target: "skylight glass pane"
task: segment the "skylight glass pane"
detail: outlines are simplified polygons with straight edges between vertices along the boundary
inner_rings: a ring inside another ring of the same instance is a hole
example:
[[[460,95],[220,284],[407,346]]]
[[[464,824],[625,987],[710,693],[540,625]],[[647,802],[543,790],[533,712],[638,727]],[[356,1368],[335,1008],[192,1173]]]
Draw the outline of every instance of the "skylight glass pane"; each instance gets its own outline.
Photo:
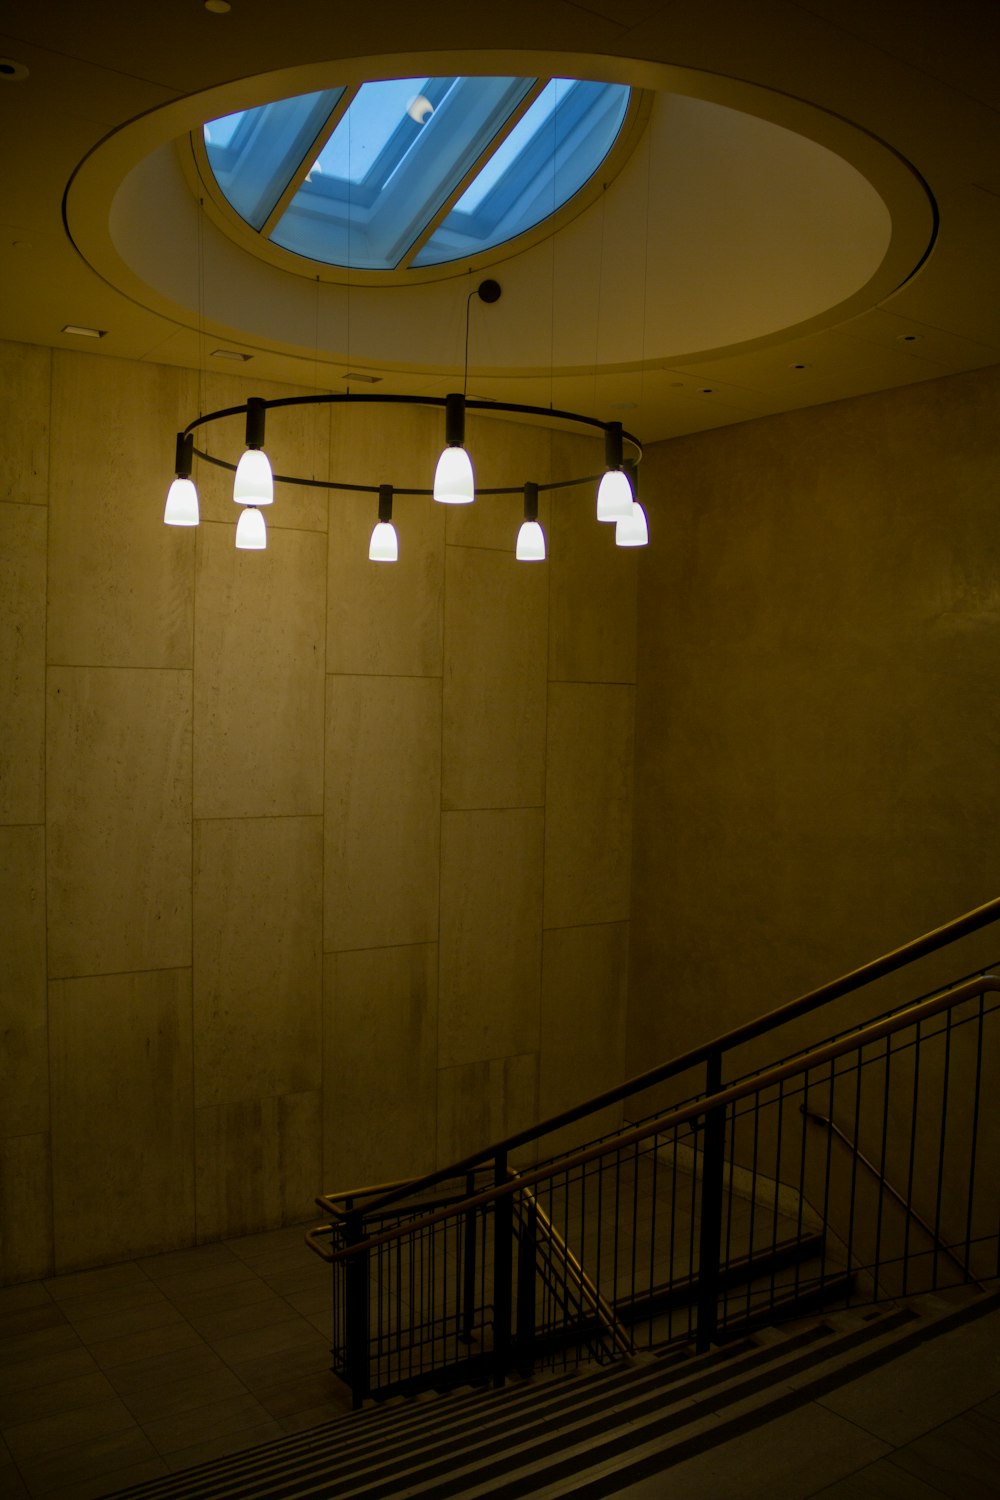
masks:
[[[228,201],[249,224],[260,229],[343,93],[342,87],[275,102],[211,121],[204,126],[205,147],[213,173]]]
[[[426,99],[427,79],[407,79],[368,84],[362,87],[319,158],[319,167],[324,174],[357,184],[363,181],[401,123],[408,118],[416,125],[416,115],[423,111],[418,101]],[[412,131],[414,140],[418,131]]]
[[[435,265],[475,254],[513,238],[545,219],[570,199],[596,171],[616,139],[627,110],[630,93],[628,86],[569,80],[552,80],[411,263],[415,266]]]
[[[472,213],[479,207],[485,197],[552,115],[557,103],[557,96],[573,86],[570,81],[553,78],[547,85],[477,175],[455,206],[457,212]]]
[[[271,234],[274,242],[302,256],[335,264],[368,269],[389,269],[396,266],[531,88],[536,80],[505,77],[396,80],[366,85],[359,91],[317,163]]]

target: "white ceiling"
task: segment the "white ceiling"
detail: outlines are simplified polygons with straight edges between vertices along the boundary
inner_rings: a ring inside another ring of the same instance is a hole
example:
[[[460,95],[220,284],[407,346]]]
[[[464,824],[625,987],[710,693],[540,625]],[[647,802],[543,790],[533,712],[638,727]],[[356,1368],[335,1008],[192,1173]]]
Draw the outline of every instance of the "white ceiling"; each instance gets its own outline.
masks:
[[[234,0],[228,15],[209,14],[198,0],[158,5],[7,0],[0,55],[28,68],[28,77],[1,83],[0,337],[151,361],[226,369],[210,353],[220,346],[247,352],[246,375],[342,390],[348,369],[381,376],[381,389],[444,394],[461,370],[466,294],[487,273],[501,281],[505,295],[494,308],[474,304],[469,394],[554,405],[619,418],[648,441],[1000,362],[1000,302],[993,286],[1000,252],[1000,22],[994,5],[886,0],[710,0],[699,6],[643,0],[508,0],[501,6],[457,0],[347,8],[320,0]],[[173,140],[224,110],[324,81],[418,73],[417,61],[496,73],[515,62],[541,72],[619,77],[655,92],[651,123],[619,177],[559,235],[489,267],[419,287],[320,284],[253,259],[206,217],[199,273],[196,203]],[[66,322],[107,330],[96,345],[60,332]]]

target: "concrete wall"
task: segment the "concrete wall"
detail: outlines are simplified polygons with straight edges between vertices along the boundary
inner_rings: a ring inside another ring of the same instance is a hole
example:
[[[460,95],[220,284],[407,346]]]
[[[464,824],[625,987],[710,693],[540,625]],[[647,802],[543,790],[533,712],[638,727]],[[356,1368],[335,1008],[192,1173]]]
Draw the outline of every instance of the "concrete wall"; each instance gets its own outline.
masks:
[[[641,561],[637,675],[636,786],[628,1065],[631,1072],[775,1006],[1000,893],[997,774],[1000,763],[1000,369],[995,367],[656,445],[646,453],[644,491],[656,540]],[[1000,929],[857,1002],[851,1013],[861,1019],[892,1001],[1000,956]],[[827,1029],[851,1018],[845,1006]]]
[[[16,1280],[306,1218],[315,1192],[428,1169],[616,1081],[624,1067],[637,565],[592,518],[592,495],[568,491],[543,507],[551,561],[534,567],[513,560],[520,499],[481,501],[468,511],[397,499],[401,560],[394,568],[367,563],[374,498],[279,488],[265,554],[235,552],[229,475],[198,464],[203,523],[195,532],[161,525],[175,431],[198,411],[287,392],[232,378],[205,378],[157,365],[6,344],[0,351],[5,437],[0,449],[0,1032],[4,1041],[0,1103],[0,1279]],[[277,471],[428,485],[442,436],[439,413],[293,411],[271,414],[267,444]],[[483,483],[521,483],[573,462],[592,470],[596,445],[470,416],[469,437]],[[239,419],[211,433],[212,451],[234,457],[243,446]]]

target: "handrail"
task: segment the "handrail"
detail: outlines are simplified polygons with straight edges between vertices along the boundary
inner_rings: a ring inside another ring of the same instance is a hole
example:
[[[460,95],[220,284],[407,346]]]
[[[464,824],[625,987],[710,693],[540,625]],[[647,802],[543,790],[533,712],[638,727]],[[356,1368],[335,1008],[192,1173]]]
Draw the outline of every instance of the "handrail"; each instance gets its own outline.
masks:
[[[926,999],[756,1075],[719,1090],[615,1136],[613,1146],[601,1141],[551,1163],[461,1200],[421,1218],[412,1219],[339,1250],[329,1257],[336,1263],[414,1232],[422,1231],[455,1216],[486,1205],[546,1179],[555,1172],[561,1175],[592,1162],[611,1149],[618,1151],[720,1109],[781,1082],[886,1037],[985,992],[1000,992],[1000,975],[984,974]]]
[[[350,1205],[353,1199],[387,1193],[410,1186],[414,1179],[397,1179],[391,1182],[325,1193],[317,1197],[315,1201],[330,1212],[340,1212],[334,1206],[342,1202]]]
[[[711,1040],[641,1074],[449,1165],[389,1191],[375,1206],[381,1208],[410,1193],[466,1173],[502,1152],[509,1154],[543,1136],[652,1087],[834,1001],[1000,920],[1000,896],[861,966]]]
[[[598,1318],[605,1326],[615,1345],[623,1354],[633,1354],[634,1344],[608,1301],[599,1290],[535,1196],[527,1186],[520,1193],[535,1209],[537,1219],[550,1243],[555,1246],[566,1265],[573,1273],[573,1277]],[[519,1174],[512,1170],[508,1175],[519,1181]]]
[[[856,1160],[870,1172],[889,1195],[929,1237],[934,1245],[961,1271],[963,1277],[981,1290],[985,1290],[983,1284],[973,1277],[966,1263],[947,1245],[942,1241],[923,1217],[891,1184],[880,1169],[873,1163],[838,1125],[833,1119],[803,1105],[799,1108],[805,1118],[825,1126],[837,1138],[845,1144]]]
[[[333,1238],[333,1225],[320,1225],[308,1230],[304,1236],[307,1246],[328,1263],[333,1263],[333,1253],[319,1244],[321,1238]]]

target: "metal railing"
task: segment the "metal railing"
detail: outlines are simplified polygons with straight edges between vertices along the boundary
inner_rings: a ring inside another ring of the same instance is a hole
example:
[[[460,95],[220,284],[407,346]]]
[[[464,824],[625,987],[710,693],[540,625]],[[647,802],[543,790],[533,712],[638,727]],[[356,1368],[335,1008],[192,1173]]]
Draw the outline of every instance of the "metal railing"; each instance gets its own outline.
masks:
[[[759,1321],[831,1301],[874,1299],[997,1274],[1000,1138],[984,1103],[999,1084],[994,996],[1000,980],[987,973],[723,1086],[723,1058],[738,1046],[998,918],[998,901],[780,1010],[464,1162],[420,1180],[321,1198],[332,1221],[308,1237],[334,1267],[334,1368],[350,1383],[357,1404],[370,1394],[462,1379],[502,1381],[510,1370],[622,1354],[629,1346],[690,1339],[700,1347]],[[705,1067],[706,1086],[699,1095],[578,1151],[511,1171],[509,1153],[572,1121],[689,1070],[695,1060]],[[852,1150],[843,1152],[834,1132],[807,1129],[807,1114],[839,1120]],[[886,1184],[905,1183],[902,1212]],[[913,1237],[921,1218],[931,1230],[928,1244]],[[878,1165],[873,1176],[857,1168],[864,1157]]]

